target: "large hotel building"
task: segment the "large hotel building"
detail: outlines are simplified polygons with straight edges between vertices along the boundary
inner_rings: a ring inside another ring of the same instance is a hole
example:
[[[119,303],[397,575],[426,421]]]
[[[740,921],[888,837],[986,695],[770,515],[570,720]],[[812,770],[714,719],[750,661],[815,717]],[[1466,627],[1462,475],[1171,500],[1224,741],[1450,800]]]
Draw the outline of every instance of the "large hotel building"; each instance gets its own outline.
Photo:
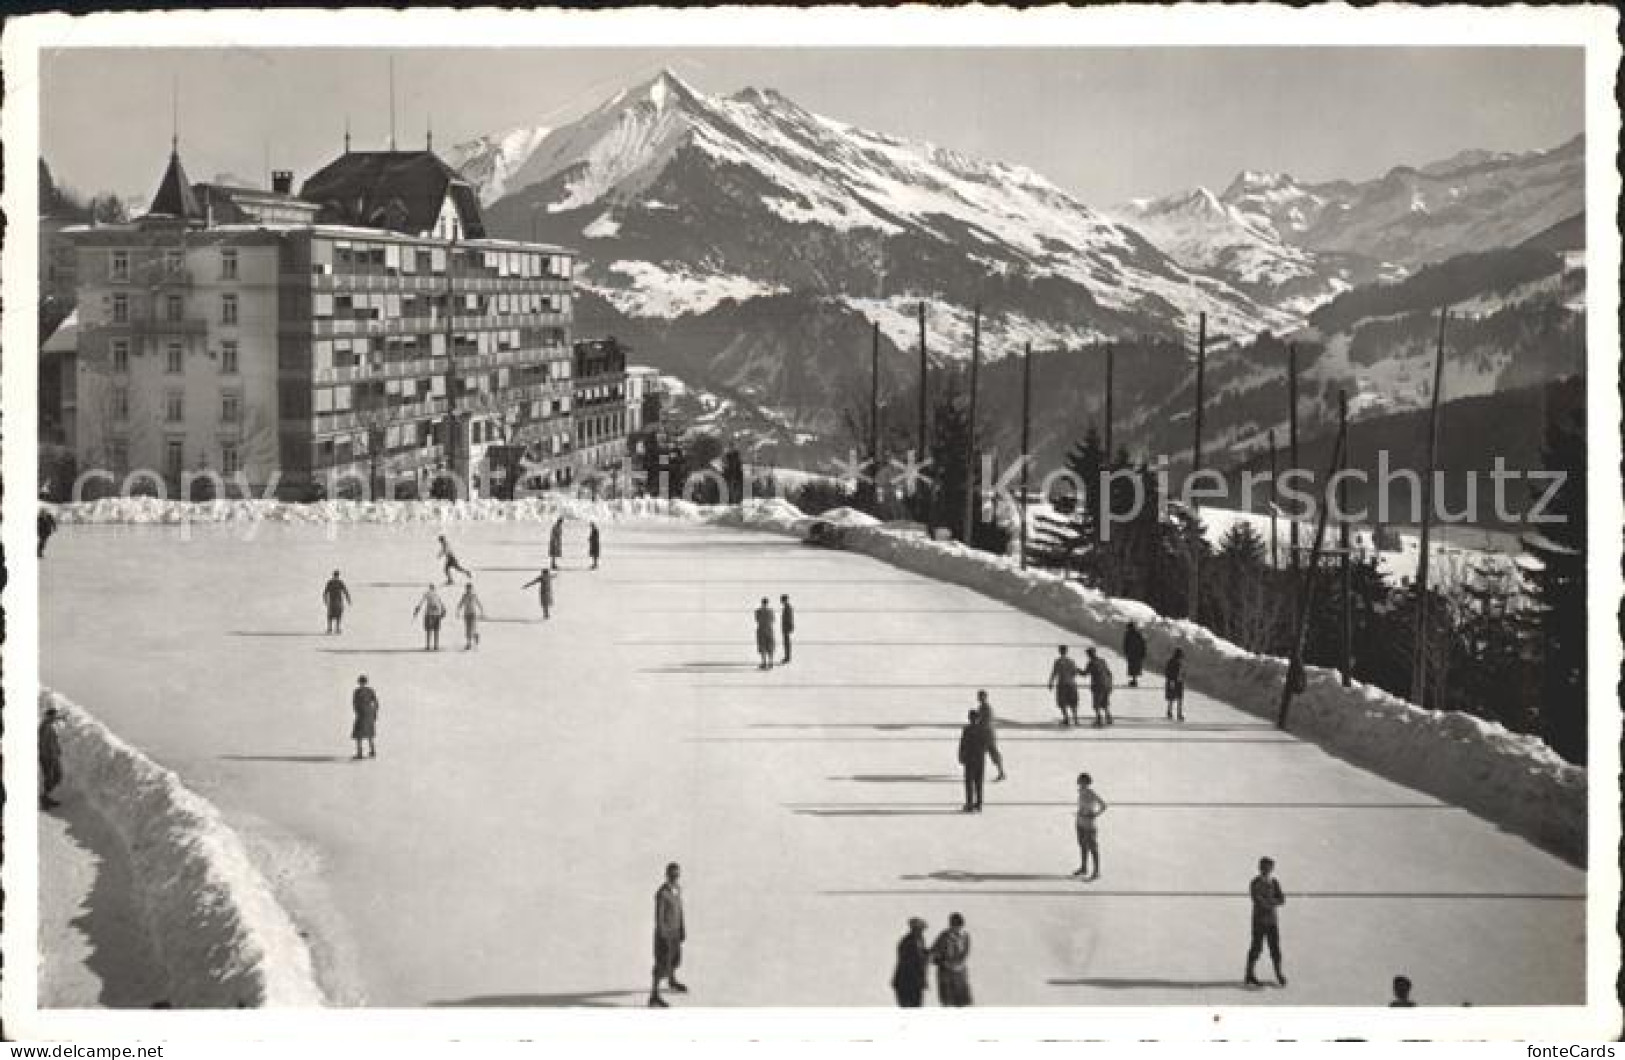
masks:
[[[62,360],[63,432],[84,475],[99,470],[120,481],[132,472],[150,473],[170,495],[214,476],[287,498],[491,492],[525,453],[532,466],[567,480],[572,460],[571,251],[553,246],[487,238],[474,189],[430,151],[346,152],[293,191],[291,174],[275,173],[270,191],[190,183],[175,152],[149,211],[132,223],[69,229],[77,253],[77,354]]]

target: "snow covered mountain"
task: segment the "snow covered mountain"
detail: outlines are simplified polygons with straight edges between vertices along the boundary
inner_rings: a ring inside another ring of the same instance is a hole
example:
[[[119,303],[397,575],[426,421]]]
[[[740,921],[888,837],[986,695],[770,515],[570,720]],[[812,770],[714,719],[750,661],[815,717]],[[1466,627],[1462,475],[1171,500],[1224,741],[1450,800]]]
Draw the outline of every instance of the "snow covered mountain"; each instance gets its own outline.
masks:
[[[794,291],[819,294],[829,305],[877,322],[898,347],[915,344],[914,304],[930,301],[929,343],[937,355],[967,354],[972,306],[979,299],[985,311],[984,349],[998,357],[1023,340],[1054,344],[1136,332],[1190,332],[1204,311],[1211,331],[1236,336],[1292,325],[1294,318],[1217,279],[1191,272],[1136,233],[1084,204],[1028,168],[973,159],[948,149],[873,132],[811,113],[776,92],[751,89],[727,98],[707,96],[668,72],[544,137],[505,182],[510,191],[490,206],[487,224],[497,232],[528,235],[533,216],[540,236],[582,249],[585,283],[626,316],[665,317],[706,312],[722,302]]]
[[[464,175],[476,188],[482,205],[488,205],[508,192],[514,186],[512,179],[552,129],[542,126],[517,128],[496,136],[483,136],[455,145],[445,154],[445,161]]]
[[[1242,171],[1220,195],[1203,187],[1157,199],[1135,200],[1111,211],[1185,266],[1228,281],[1264,304],[1304,315],[1344,290],[1370,281],[1395,281],[1429,263],[1459,255],[1515,245],[1584,207],[1583,140],[1578,138],[1555,149],[1519,155],[1473,149],[1418,168],[1397,167],[1380,179],[1359,183],[1341,181],[1304,185],[1288,174]]]
[[[1219,198],[1256,228],[1274,233],[1283,242],[1312,251],[1360,255],[1411,272],[1428,262],[1515,245],[1584,208],[1584,138],[1577,137],[1557,147],[1517,155],[1470,150],[1420,168],[1396,167],[1380,178],[1359,183],[1341,181],[1306,185],[1285,174],[1243,172]]]

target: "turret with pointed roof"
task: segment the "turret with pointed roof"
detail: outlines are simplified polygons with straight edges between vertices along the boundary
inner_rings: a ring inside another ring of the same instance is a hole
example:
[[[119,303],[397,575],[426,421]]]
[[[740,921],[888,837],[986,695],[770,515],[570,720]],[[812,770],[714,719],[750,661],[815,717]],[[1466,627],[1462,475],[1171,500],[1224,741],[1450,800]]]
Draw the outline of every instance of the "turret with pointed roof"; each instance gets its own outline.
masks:
[[[173,146],[168,166],[147,213],[148,218],[171,218],[199,223],[205,223],[205,212],[186,175],[178,153],[178,146]]]

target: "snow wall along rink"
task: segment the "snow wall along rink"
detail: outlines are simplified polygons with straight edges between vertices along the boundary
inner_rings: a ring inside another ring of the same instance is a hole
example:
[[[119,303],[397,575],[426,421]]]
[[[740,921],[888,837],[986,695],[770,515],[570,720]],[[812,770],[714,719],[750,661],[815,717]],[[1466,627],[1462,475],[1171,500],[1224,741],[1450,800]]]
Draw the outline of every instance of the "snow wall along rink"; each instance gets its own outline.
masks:
[[[82,708],[47,689],[40,694],[40,708],[54,706],[61,714],[60,732],[65,769],[117,835],[131,863],[137,901],[169,985],[167,996],[175,1008],[310,1007],[324,1004],[307,945],[253,863],[242,842],[211,803],[185,787],[175,775],[130,746]]]
[[[1306,666],[1307,690],[1293,700],[1290,731],[1372,772],[1471,811],[1584,868],[1586,857],[1587,783],[1585,769],[1568,763],[1539,740],[1465,714],[1424,710],[1365,683],[1344,688],[1337,671]],[[845,545],[907,570],[970,588],[1107,645],[1118,645],[1127,621],[1137,621],[1153,646],[1150,662],[1159,663],[1176,647],[1184,648],[1189,685],[1259,716],[1275,717],[1288,661],[1250,653],[1189,621],[1165,619],[1139,601],[1110,598],[1050,573],[1020,569],[1013,559],[883,528],[852,525],[845,528]]]

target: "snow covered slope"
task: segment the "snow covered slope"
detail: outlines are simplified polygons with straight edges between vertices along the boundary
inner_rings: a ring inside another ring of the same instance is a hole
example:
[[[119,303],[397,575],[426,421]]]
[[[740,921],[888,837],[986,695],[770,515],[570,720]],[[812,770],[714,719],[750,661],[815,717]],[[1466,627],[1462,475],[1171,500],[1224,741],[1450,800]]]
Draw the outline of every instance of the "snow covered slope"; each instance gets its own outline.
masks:
[[[455,145],[445,154],[445,161],[464,175],[475,186],[482,204],[487,205],[499,198],[514,187],[513,178],[551,130],[544,126],[514,128],[499,135],[487,135]]]
[[[488,221],[496,232],[527,233],[533,214],[547,227],[546,238],[583,247],[586,281],[628,316],[674,315],[707,299],[690,297],[674,302],[660,290],[662,276],[677,273],[733,291],[745,284],[880,301],[898,294],[944,303],[944,320],[963,314],[978,296],[989,315],[1016,314],[1034,322],[1104,335],[1191,330],[1202,311],[1216,330],[1239,336],[1293,322],[1224,281],[1191,272],[1134,232],[1084,204],[1029,168],[975,159],[943,147],[900,139],[811,113],[777,92],[750,89],[728,98],[705,95],[669,72],[617,95],[579,121],[548,133],[507,181],[511,193],[493,204]],[[941,331],[933,334],[939,353],[964,352]],[[653,269],[613,267],[639,259]],[[877,307],[873,320],[891,315]]]

